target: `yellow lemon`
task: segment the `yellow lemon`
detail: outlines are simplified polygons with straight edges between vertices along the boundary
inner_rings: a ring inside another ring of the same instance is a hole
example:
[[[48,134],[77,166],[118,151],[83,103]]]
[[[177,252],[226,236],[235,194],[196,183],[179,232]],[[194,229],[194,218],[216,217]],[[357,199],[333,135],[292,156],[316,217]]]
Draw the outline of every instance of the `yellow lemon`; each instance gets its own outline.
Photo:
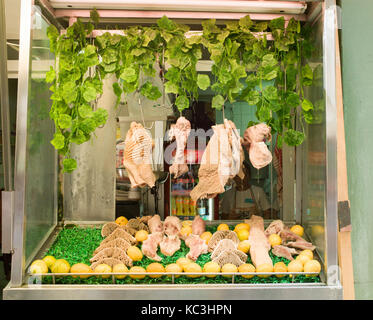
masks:
[[[203,268],[203,272],[207,273],[211,272],[212,273],[216,273],[220,272],[221,268],[220,267],[216,262],[210,261],[205,264]],[[215,275],[206,275],[206,277],[211,278],[213,278],[217,276]]]
[[[128,223],[128,219],[126,217],[122,216],[118,217],[115,221],[117,224],[123,226],[127,224]]]
[[[305,255],[309,257],[311,261],[313,258],[313,252],[311,250],[307,249],[305,250],[304,250],[299,254],[301,255]]]
[[[143,255],[141,251],[138,247],[134,246],[132,246],[127,249],[127,255],[134,261],[140,261],[143,257]]]
[[[221,272],[224,273],[233,273],[238,272],[238,269],[234,264],[228,263],[222,266],[224,267],[221,268]],[[224,275],[224,277],[230,278],[233,276],[231,275]]]
[[[165,269],[166,273],[183,272],[183,268],[178,264],[177,263],[174,263],[167,265]],[[174,275],[175,278],[179,277],[179,275]],[[171,277],[171,275],[167,276],[170,277]]]
[[[208,244],[212,236],[212,233],[208,231],[203,233],[200,236],[201,239],[205,240],[206,244]]]
[[[324,227],[320,225],[314,225],[313,227],[312,225],[311,232],[312,236],[316,238],[317,237],[322,236],[324,233]]]
[[[302,272],[303,270],[303,265],[301,261],[297,260],[294,260],[290,262],[287,267],[288,267],[288,272]],[[297,275],[290,275],[290,277],[295,276]]]
[[[48,268],[51,269],[52,265],[56,262],[56,259],[52,256],[45,256],[42,260],[46,263]]]
[[[192,261],[185,257],[181,257],[183,258],[179,258],[176,262],[176,264],[178,264],[185,272],[185,266],[190,263],[192,262]]]
[[[136,273],[145,273],[146,271],[143,267],[137,266],[133,266],[135,267],[131,267],[129,271],[129,276],[133,279],[144,279],[145,277],[145,275],[136,275]]]
[[[202,273],[202,268],[197,263],[193,262],[190,263],[185,265],[184,270],[184,271],[188,273],[189,272],[195,272]],[[187,275],[187,277],[194,278],[200,277],[200,275]]]
[[[236,225],[234,229],[234,230],[236,233],[241,230],[244,229],[248,231],[250,231],[250,225],[246,223],[240,223]]]
[[[224,231],[229,230],[229,226],[228,225],[223,223],[224,224],[220,224],[217,228],[218,231]]]
[[[307,261],[312,260],[308,255],[304,254],[301,254],[297,256],[295,260],[299,261],[302,263],[303,267]]]
[[[271,234],[268,238],[269,241],[272,247],[279,245],[281,245],[282,241],[281,237],[277,234]]]
[[[288,270],[288,269],[284,262],[277,262],[274,266],[274,272],[287,272]],[[276,275],[276,277],[280,278],[286,276],[284,275]]]
[[[136,232],[135,237],[138,242],[142,242],[145,241],[148,237],[148,232],[145,230],[140,230]]]
[[[238,269],[238,272],[244,273],[247,272],[256,272],[256,271],[255,267],[251,264],[246,263],[241,265],[240,265]],[[254,275],[242,275],[243,278],[249,279],[254,277]]]
[[[306,262],[304,266],[304,272],[315,272],[320,273],[321,269],[321,267],[320,263],[316,260],[310,260]],[[312,276],[316,276],[314,275],[306,275],[307,277]]]
[[[112,268],[109,265],[105,264],[99,264],[99,266],[98,264],[94,270],[95,273],[110,273],[112,272]],[[101,275],[102,278],[108,278],[111,276],[109,275]]]
[[[191,220],[184,220],[182,223],[182,227],[185,227],[190,226],[191,228],[193,221]]]
[[[240,241],[248,240],[249,236],[249,231],[245,229],[241,229],[241,230],[237,232],[237,235]]]
[[[127,266],[122,263],[114,265],[112,272],[115,273],[127,273],[128,271],[128,270]],[[115,278],[118,279],[123,279],[127,276],[125,275],[115,275]]]
[[[159,263],[152,263],[148,265],[146,269],[146,272],[151,273],[163,273],[165,272],[165,268]],[[162,276],[161,274],[152,274],[154,275],[149,275],[149,277],[154,278],[158,278]]]
[[[301,237],[303,236],[304,232],[304,228],[302,226],[298,225],[295,225],[291,227],[290,231],[296,234]]]
[[[91,267],[83,263],[78,263],[71,266],[70,272],[73,273],[92,273],[92,271]],[[80,277],[81,279],[85,279],[89,277],[89,275],[81,275]],[[73,276],[73,278],[77,278],[77,276]]]
[[[48,267],[46,262],[42,260],[35,260],[31,265],[29,271],[34,274],[47,273],[48,273]]]
[[[260,265],[256,268],[256,272],[273,272],[273,267],[272,265],[268,263],[265,263]],[[267,278],[271,275],[259,275],[257,276],[263,278]]]
[[[57,259],[55,263],[52,265],[51,269],[52,273],[69,273],[70,269],[70,265],[66,260],[62,259]]]
[[[248,253],[250,249],[250,244],[248,240],[243,240],[245,241],[241,241],[238,245],[237,249],[245,253]]]
[[[191,233],[192,235],[192,230],[191,226],[185,226],[181,228],[180,233],[181,235],[186,237],[190,235]]]

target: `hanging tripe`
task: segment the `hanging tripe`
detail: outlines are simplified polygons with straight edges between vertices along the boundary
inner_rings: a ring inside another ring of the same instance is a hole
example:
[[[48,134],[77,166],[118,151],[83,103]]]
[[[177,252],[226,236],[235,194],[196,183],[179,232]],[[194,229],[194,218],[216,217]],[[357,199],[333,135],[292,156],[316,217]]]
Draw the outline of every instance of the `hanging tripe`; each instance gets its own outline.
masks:
[[[238,175],[242,180],[244,176],[242,166],[244,158],[243,150],[241,146],[241,139],[235,125],[232,121],[225,119],[223,124],[216,125],[212,127],[214,133],[209,142],[203,154],[200,167],[198,172],[199,182],[195,188],[191,191],[190,195],[193,200],[196,201],[201,198],[212,198],[225,191],[224,187],[228,181]]]
[[[155,184],[155,177],[152,168],[152,154],[153,142],[149,133],[140,123],[132,122],[126,136],[125,142],[124,157],[123,163],[128,173],[131,183],[132,188],[148,186],[152,188]]]
[[[261,123],[256,125],[248,127],[244,133],[243,145],[248,152],[250,161],[254,168],[260,169],[268,165],[272,160],[272,155],[266,146],[265,141],[271,141],[271,127],[270,127],[263,123]]]

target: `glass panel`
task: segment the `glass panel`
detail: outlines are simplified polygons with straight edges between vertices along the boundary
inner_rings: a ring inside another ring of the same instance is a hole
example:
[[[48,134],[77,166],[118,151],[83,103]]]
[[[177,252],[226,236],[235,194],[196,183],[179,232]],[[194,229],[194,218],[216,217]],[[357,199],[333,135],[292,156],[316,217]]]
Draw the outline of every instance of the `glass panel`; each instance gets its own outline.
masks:
[[[56,154],[53,147],[50,143],[53,137],[54,129],[53,123],[49,118],[49,111],[51,104],[49,86],[44,79],[46,73],[54,62],[54,57],[49,50],[49,41],[46,35],[48,24],[37,10],[35,7],[31,32],[31,42],[30,59],[31,65],[29,86],[28,105],[26,169],[26,189],[25,193],[26,221],[26,235],[25,239],[26,249],[25,254],[26,262],[33,257],[34,251],[37,250],[46,235],[56,222],[56,213],[55,209],[56,199]]]
[[[313,36],[315,40],[316,49],[308,62],[314,72],[314,78],[313,85],[307,88],[305,92],[306,97],[314,103],[313,123],[306,126],[306,139],[301,149],[303,154],[303,169],[302,208],[302,223],[313,244],[316,245],[322,259],[324,259],[325,249],[324,214],[325,210],[325,200],[326,190],[325,186],[326,178],[326,142],[325,103],[323,84],[323,46],[322,42],[323,26],[323,20],[320,18],[313,28]]]

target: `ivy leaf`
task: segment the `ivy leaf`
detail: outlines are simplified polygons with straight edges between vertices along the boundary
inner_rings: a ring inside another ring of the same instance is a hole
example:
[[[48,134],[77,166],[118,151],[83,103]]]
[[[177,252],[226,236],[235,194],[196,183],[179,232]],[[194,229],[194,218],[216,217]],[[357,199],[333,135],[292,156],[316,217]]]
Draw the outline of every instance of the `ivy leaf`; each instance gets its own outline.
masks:
[[[224,96],[218,95],[217,95],[213,97],[212,102],[212,108],[219,110],[221,110],[223,106],[225,101],[223,97]]]
[[[260,100],[260,95],[258,91],[252,90],[243,98],[249,105],[256,105]]]
[[[163,16],[161,19],[157,20],[157,24],[160,28],[165,30],[172,31],[174,30],[176,26],[174,22],[166,17],[167,16]]]
[[[313,72],[310,66],[308,64],[302,67],[302,84],[305,86],[311,86],[313,81]]]
[[[84,134],[83,130],[77,129],[71,137],[70,141],[79,145],[83,143],[88,141],[90,137],[90,135],[88,134]]]
[[[105,49],[105,50],[102,56],[102,59],[105,64],[110,64],[117,61],[118,59],[118,54],[117,50],[114,49],[109,47],[110,48]]]
[[[65,144],[65,138],[63,134],[59,133],[55,133],[54,136],[54,138],[50,141],[51,143],[57,151],[58,150],[63,149]]]
[[[223,43],[228,36],[229,36],[230,33],[227,29],[226,31],[222,31],[219,35],[218,33],[217,40],[222,43]]]
[[[157,34],[156,30],[148,28],[148,29],[145,30],[144,35],[144,41],[142,45],[146,47],[147,45],[148,47],[149,42],[153,41],[156,38]]]
[[[165,92],[167,93],[171,93],[178,94],[179,90],[179,87],[174,83],[170,81],[169,81],[165,83]]]
[[[271,30],[280,29],[280,30],[284,30],[285,28],[285,22],[284,17],[280,17],[275,19],[274,19],[270,21],[269,26]]]
[[[136,48],[132,50],[131,54],[132,54],[137,57],[145,53],[146,51],[146,49],[142,48]]]
[[[96,123],[97,128],[99,126],[100,126],[104,125],[106,122],[108,117],[108,113],[107,110],[100,108],[98,108],[93,114],[93,118]]]
[[[239,28],[239,24],[238,21],[230,21],[226,22],[226,29],[234,31],[238,29]]]
[[[108,64],[102,63],[100,64],[104,67],[104,71],[107,73],[111,73],[115,71],[116,69],[117,64],[115,62],[113,63]]]
[[[93,116],[93,111],[91,106],[87,104],[84,104],[78,107],[78,109],[79,115],[83,118],[89,118]]]
[[[117,97],[117,105],[119,104],[123,90],[122,89],[116,81],[114,84],[113,82],[113,87],[114,93]]]
[[[277,59],[275,58],[273,54],[267,54],[262,57],[262,67],[266,68],[267,67],[273,67],[277,65],[278,63]]]
[[[70,115],[64,114],[60,114],[58,118],[58,126],[62,129],[66,129],[71,127],[72,123],[72,119]]]
[[[305,136],[303,132],[297,131],[293,129],[288,129],[284,134],[283,138],[286,144],[290,146],[297,146],[303,143]]]
[[[128,67],[123,69],[120,75],[120,78],[124,80],[129,83],[135,82],[136,81],[138,77],[136,73],[136,70],[131,67]]]
[[[77,163],[75,159],[69,158],[67,158],[63,160],[63,171],[67,173],[70,173],[74,171],[77,167]]]
[[[302,110],[306,112],[314,109],[314,107],[311,101],[307,99],[304,99],[302,102]]]
[[[90,11],[90,19],[96,24],[94,25],[98,25],[100,16],[99,15],[98,11],[97,11],[95,7],[94,9]]]
[[[273,86],[267,86],[263,91],[263,95],[266,99],[270,101],[274,101],[278,100],[278,93],[277,88],[276,88]]]
[[[245,81],[246,82],[248,87],[253,88],[255,88],[259,83],[259,77],[255,75],[257,74],[251,73],[247,76],[247,77]]]
[[[77,99],[77,95],[76,84],[73,82],[69,81],[64,84],[62,88],[62,96],[66,103],[68,103],[68,104],[73,102]]]
[[[175,101],[175,105],[176,105],[179,111],[181,111],[189,107],[189,102],[188,98],[184,95],[181,95],[177,97]]]
[[[212,33],[220,33],[221,30],[216,26],[216,19],[210,19],[202,22],[203,32],[203,34],[207,36],[211,34]]]
[[[283,139],[282,135],[278,134],[277,139],[277,147],[280,149],[282,149],[283,143]]]
[[[162,95],[158,87],[151,85],[153,84],[149,81],[148,81],[141,87],[140,92],[140,93],[146,97],[151,100],[155,100],[159,99]]]
[[[297,61],[297,54],[295,50],[291,50],[287,53],[286,53],[284,61],[285,61],[286,65],[294,65]]]
[[[96,47],[93,45],[87,45],[84,49],[84,55],[87,57],[91,56],[96,54]]]
[[[246,16],[242,18],[239,20],[239,24],[241,28],[241,29],[246,31],[247,29],[247,31],[252,27],[253,23],[249,15],[246,15]]]
[[[48,26],[47,31],[47,35],[49,39],[50,44],[49,42],[50,51],[53,53],[56,51],[57,41],[57,40],[59,36],[59,32],[57,28],[52,24]]]
[[[56,74],[52,66],[50,66],[50,70],[46,73],[46,77],[45,79],[47,83],[51,83],[55,80]]]
[[[298,26],[298,25],[297,21],[293,18],[291,18],[288,23],[287,29],[286,27],[287,32],[297,32]]]
[[[294,92],[290,92],[288,96],[286,98],[286,103],[291,107],[295,107],[299,106],[300,102],[300,99],[298,94]]]
[[[259,107],[257,114],[258,120],[262,122],[266,122],[270,120],[271,116],[269,105],[266,103],[262,103]]]
[[[253,28],[254,31],[259,32],[264,32],[268,27],[268,23],[266,22],[260,22],[258,23],[259,22],[255,23],[254,27]]]
[[[210,86],[210,79],[208,75],[202,74],[198,74],[197,79],[197,84],[200,89],[205,90]]]
[[[85,101],[90,102],[96,99],[97,95],[97,92],[95,88],[91,86],[86,86],[84,87],[83,88],[83,99],[84,97]]]

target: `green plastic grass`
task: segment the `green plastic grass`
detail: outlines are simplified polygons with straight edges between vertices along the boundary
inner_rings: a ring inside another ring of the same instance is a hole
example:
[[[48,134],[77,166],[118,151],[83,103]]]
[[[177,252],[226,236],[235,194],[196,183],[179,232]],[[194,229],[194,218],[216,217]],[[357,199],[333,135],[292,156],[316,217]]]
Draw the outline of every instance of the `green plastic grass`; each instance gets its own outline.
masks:
[[[57,259],[65,259],[72,265],[76,263],[84,263],[90,265],[89,259],[91,258],[94,251],[100,244],[103,239],[101,235],[101,228],[84,228],[74,226],[70,228],[65,228],[61,231],[53,244],[46,254],[54,256]],[[175,279],[175,284],[227,284],[232,283],[231,277],[218,276],[214,278],[209,278],[202,276],[198,278],[189,278],[185,276],[181,276]],[[112,277],[105,279],[94,276],[84,279],[69,277],[55,277],[56,284],[112,284]],[[253,284],[262,283],[291,283],[292,279],[288,276],[280,278],[273,276],[266,278],[261,278],[255,275],[252,279],[247,279],[240,276],[235,276],[235,283],[249,283]],[[171,283],[171,277],[163,276],[159,278],[151,278],[147,276],[143,279],[132,279],[129,277],[122,279],[116,279],[116,284],[144,284]],[[173,256],[169,257],[164,255],[158,250],[158,254],[162,259],[161,263],[165,266],[169,264],[174,263],[181,257],[185,257],[190,249],[185,245],[184,241],[181,241],[181,247]],[[296,276],[293,281],[295,283],[301,283],[320,282],[320,276],[315,277]],[[134,266],[140,266],[146,269],[147,266],[154,261],[144,256],[142,260],[134,262]],[[210,260],[210,253],[200,255],[196,262],[201,267]],[[287,265],[290,261],[284,258],[277,257],[270,252],[270,256],[274,264],[281,261]],[[43,284],[52,284],[52,277],[43,277]],[[206,229],[212,233],[216,231],[217,226],[208,226]],[[251,263],[251,259],[249,255],[246,263]]]

